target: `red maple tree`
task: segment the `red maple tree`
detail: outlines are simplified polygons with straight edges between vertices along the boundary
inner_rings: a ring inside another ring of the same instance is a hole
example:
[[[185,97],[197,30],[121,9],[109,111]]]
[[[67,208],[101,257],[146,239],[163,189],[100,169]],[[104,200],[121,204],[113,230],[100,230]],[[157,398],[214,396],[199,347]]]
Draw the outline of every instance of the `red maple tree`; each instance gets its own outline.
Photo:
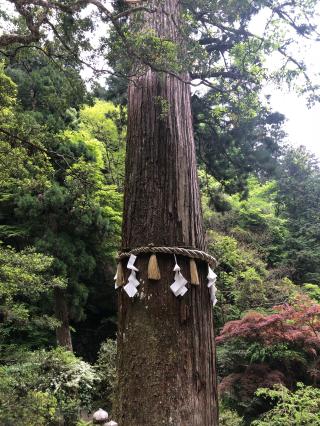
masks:
[[[218,345],[234,343],[235,350],[240,346],[248,349],[248,354],[251,348],[258,346],[271,355],[260,362],[256,360],[252,363],[249,356],[243,358],[242,362],[237,359],[233,372],[222,378],[219,388],[220,393],[229,396],[237,403],[245,405],[246,401],[251,401],[257,388],[262,387],[271,387],[275,384],[282,384],[288,387],[293,387],[297,381],[316,384],[320,381],[320,305],[305,295],[300,294],[289,304],[274,306],[270,315],[254,311],[248,313],[241,319],[226,323],[216,340]],[[295,353],[301,355],[296,357],[286,357],[285,353],[281,354],[279,347],[284,349],[289,354]]]
[[[275,306],[273,308],[274,313],[268,315],[255,311],[247,313],[242,319],[233,321],[226,323],[216,340],[218,344],[225,342],[234,338],[241,338],[245,339],[249,342],[258,342],[264,345],[268,346],[280,343],[288,343],[302,348],[303,350],[311,355],[316,356],[320,353],[320,305],[315,302],[305,295],[300,295],[295,298],[292,304],[286,304]]]

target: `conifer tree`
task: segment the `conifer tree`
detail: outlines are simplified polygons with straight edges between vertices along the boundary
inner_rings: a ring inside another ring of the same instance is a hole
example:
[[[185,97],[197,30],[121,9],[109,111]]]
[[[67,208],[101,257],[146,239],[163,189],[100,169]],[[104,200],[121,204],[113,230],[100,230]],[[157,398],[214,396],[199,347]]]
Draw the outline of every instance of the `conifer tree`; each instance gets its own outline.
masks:
[[[140,273],[140,284],[138,294],[132,301],[124,292],[119,291],[119,327],[118,331],[119,371],[118,419],[121,425],[137,424],[155,426],[161,424],[210,426],[217,425],[217,405],[214,336],[212,313],[212,307],[206,283],[207,269],[204,264],[200,266],[200,286],[191,286],[186,294],[177,298],[171,293],[170,286],[174,280],[174,259],[172,255],[157,255],[162,277],[157,281],[148,280],[147,273],[148,256],[139,256],[136,263]],[[178,76],[167,75],[145,67],[129,86],[128,99],[128,128],[122,251],[148,245],[193,247],[202,250],[206,250],[199,195],[190,101],[189,74],[182,69]],[[140,23],[156,44],[162,38],[166,40],[168,49],[175,50],[180,43],[183,47],[181,4],[176,0],[164,0],[161,8],[156,8],[157,2],[150,2],[149,7],[157,10],[153,13],[144,15]],[[189,261],[181,257],[179,261],[182,273],[190,282]]]

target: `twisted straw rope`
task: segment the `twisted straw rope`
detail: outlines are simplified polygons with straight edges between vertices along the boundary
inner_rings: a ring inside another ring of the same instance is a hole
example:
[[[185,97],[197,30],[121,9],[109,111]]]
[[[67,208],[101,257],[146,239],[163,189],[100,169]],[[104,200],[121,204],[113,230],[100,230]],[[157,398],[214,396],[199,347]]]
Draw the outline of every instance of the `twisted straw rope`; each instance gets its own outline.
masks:
[[[216,266],[218,262],[214,257],[202,251],[194,249],[190,249],[178,247],[155,247],[150,245],[150,246],[136,248],[131,250],[127,252],[123,252],[119,254],[117,260],[121,260],[125,258],[130,257],[131,254],[136,255],[142,254],[153,253],[173,254],[185,256],[190,258],[197,259],[207,262],[209,265]]]

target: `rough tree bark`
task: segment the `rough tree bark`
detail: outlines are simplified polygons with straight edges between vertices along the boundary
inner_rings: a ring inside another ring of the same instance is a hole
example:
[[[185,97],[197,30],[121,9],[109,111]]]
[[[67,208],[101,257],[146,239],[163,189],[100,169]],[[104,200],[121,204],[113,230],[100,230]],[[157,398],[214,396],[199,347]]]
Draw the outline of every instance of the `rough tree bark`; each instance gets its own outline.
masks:
[[[61,346],[70,351],[74,350],[73,349],[69,323],[69,318],[66,293],[63,289],[56,288],[54,291],[55,317],[60,321],[60,326],[56,330],[56,335],[57,345]]]
[[[206,284],[207,265],[198,263],[201,286],[190,286],[184,298],[175,298],[169,287],[173,281],[174,257],[167,255],[157,255],[161,272],[161,281],[148,281],[147,272],[148,256],[139,256],[136,265],[139,269],[139,295],[130,300],[123,290],[119,290],[118,351],[119,385],[116,409],[117,420],[121,426],[157,426],[161,425],[188,426],[213,426],[218,425],[214,335],[212,308]],[[206,250],[199,194],[190,102],[190,86],[174,76],[157,73],[149,69],[129,87],[127,155],[122,249],[126,250],[150,244],[168,246],[183,246]],[[177,31],[180,13],[179,0],[163,0],[161,8],[148,17],[148,23],[159,35],[176,41],[179,36]],[[189,279],[189,260],[178,257],[183,275]],[[164,99],[169,107],[165,114],[158,99]],[[187,80],[189,75],[183,74],[182,79]]]

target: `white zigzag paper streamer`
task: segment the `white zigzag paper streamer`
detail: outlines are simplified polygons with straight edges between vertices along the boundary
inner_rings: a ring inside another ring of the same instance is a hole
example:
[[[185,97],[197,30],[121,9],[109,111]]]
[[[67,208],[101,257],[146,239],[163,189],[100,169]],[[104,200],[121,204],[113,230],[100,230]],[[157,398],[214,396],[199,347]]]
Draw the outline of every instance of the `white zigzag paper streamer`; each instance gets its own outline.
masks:
[[[174,283],[170,286],[170,288],[176,297],[181,296],[183,296],[188,290],[186,286],[187,282],[187,281],[183,276],[180,271],[180,268],[176,261],[175,266],[173,270],[175,273],[175,279]]]
[[[117,284],[117,271],[114,277],[115,285],[115,289],[118,289],[119,287]]]
[[[140,283],[137,279],[136,276],[136,272],[139,270],[134,266],[134,262],[136,261],[137,256],[136,256],[132,254],[129,259],[127,266],[127,268],[131,270],[131,273],[128,279],[128,283],[124,286],[124,289],[130,298],[134,297],[137,293],[137,287],[138,287]]]
[[[216,295],[217,289],[215,285],[217,278],[217,276],[212,269],[208,265],[208,277],[207,275],[208,282],[207,286],[208,286],[212,303],[214,307],[216,305],[217,301]]]

